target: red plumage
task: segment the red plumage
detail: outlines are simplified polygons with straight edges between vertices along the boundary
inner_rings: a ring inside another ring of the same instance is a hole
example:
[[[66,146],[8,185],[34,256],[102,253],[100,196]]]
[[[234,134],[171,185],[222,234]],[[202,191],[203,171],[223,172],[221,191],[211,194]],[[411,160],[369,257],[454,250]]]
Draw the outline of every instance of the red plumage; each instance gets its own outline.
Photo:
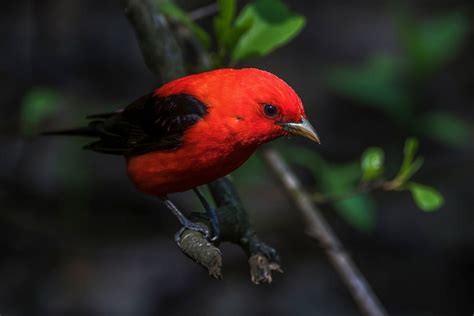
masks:
[[[140,190],[149,194],[162,195],[173,192],[184,191],[213,181],[233,171],[246,161],[259,145],[289,133],[276,122],[301,122],[306,116],[300,99],[290,86],[271,73],[256,69],[222,69],[189,76],[173,81],[156,90],[154,94],[158,96],[165,96],[185,93],[195,97],[207,105],[208,113],[204,118],[185,131],[182,144],[178,149],[171,151],[155,151],[127,158],[128,174],[131,179]],[[265,115],[262,104],[272,104],[278,108],[277,116],[270,118]]]

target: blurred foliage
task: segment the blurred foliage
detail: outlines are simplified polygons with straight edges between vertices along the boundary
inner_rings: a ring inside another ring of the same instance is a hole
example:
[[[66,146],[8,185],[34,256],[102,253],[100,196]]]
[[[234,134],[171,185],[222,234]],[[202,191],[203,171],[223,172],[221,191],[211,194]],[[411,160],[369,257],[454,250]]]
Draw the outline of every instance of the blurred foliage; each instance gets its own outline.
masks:
[[[264,185],[268,178],[266,173],[266,169],[262,160],[258,155],[252,155],[243,165],[232,173],[235,182],[238,186],[243,187],[252,187],[257,186]]]
[[[433,111],[425,114],[420,118],[418,128],[420,134],[424,134],[443,143],[446,143],[459,146],[467,144],[472,134],[471,128],[465,120],[460,118],[460,117],[446,111]]]
[[[319,189],[328,196],[340,195],[344,195],[344,198],[334,200],[332,205],[341,217],[354,227],[362,231],[369,231],[373,229],[375,225],[375,203],[370,195],[366,194],[361,194],[346,196],[347,193],[354,190],[357,182],[360,178],[361,173],[357,162],[346,164],[340,164],[336,165],[332,164],[324,168],[319,179]]]
[[[218,44],[218,57],[217,64],[229,56],[232,64],[238,61],[252,57],[257,57],[266,55],[289,41],[299,33],[305,24],[305,18],[290,11],[282,1],[278,0],[258,0],[249,2],[236,17],[236,4],[235,0],[218,0],[220,10],[214,21],[214,30]]]
[[[236,20],[235,24],[236,28],[247,28],[248,30],[243,33],[232,52],[232,59],[235,61],[251,57],[267,55],[275,49],[287,43],[301,31],[305,24],[305,17],[291,13],[282,1],[274,0],[258,0],[245,6]]]
[[[216,41],[217,52],[211,53],[214,58],[214,67],[221,67],[229,62],[233,64],[239,61],[253,57],[258,57],[266,55],[288,42],[300,32],[306,23],[303,16],[292,13],[281,0],[257,0],[249,2],[237,15],[236,0],[218,0],[219,12],[214,18],[213,29]],[[164,1],[160,6],[163,12],[168,16],[178,21],[184,26],[190,29],[203,43],[205,47],[210,47],[211,36],[189,18],[184,11],[170,1]]]
[[[469,28],[468,18],[465,14],[458,12],[452,12],[443,16],[433,17],[425,21],[417,22],[414,17],[405,12],[396,17],[400,43],[406,55],[407,67],[407,71],[417,79],[424,76],[431,75],[453,59],[460,51],[466,39]]]
[[[24,96],[21,103],[20,125],[20,129],[24,135],[32,135],[36,134],[40,123],[58,110],[59,102],[61,97],[58,91],[47,87],[34,87],[27,92]]]
[[[402,164],[398,173],[394,180],[391,180],[395,182],[400,186],[412,177],[421,167],[423,163],[423,158],[419,157],[415,159],[416,153],[418,149],[419,144],[418,139],[410,138],[406,140],[404,148],[404,154]]]
[[[214,31],[217,42],[217,54],[214,59],[215,66],[218,66],[219,63],[223,63],[228,54],[234,50],[237,43],[243,34],[248,31],[252,23],[242,24],[238,26],[234,25],[234,22],[236,14],[236,0],[219,0],[219,12],[214,19]]]
[[[362,177],[361,182],[367,182],[373,180],[379,177],[383,173],[384,167],[384,153],[382,149],[378,147],[371,147],[366,149],[362,155],[361,160]]]
[[[303,166],[309,170],[315,178],[319,189],[324,196],[344,195],[355,188],[361,176],[361,171],[358,162],[352,162],[345,164],[333,164],[326,161],[315,151],[300,146],[286,145],[279,150],[288,162]],[[375,226],[375,203],[369,195],[365,194],[351,196],[334,202],[333,201],[332,205],[341,217],[354,227],[362,231],[369,231]]]
[[[469,27],[468,17],[464,14],[457,12],[438,17],[433,17],[419,24],[410,14],[404,13],[400,14],[396,20],[402,53],[397,56],[375,54],[365,64],[358,66],[340,66],[334,67],[326,74],[326,82],[330,89],[360,105],[368,106],[383,112],[390,117],[409,132],[428,137],[436,141],[455,146],[464,144],[468,141],[470,134],[469,124],[461,118],[444,111],[439,111],[435,114],[431,113],[419,113],[420,108],[417,96],[420,92],[420,88],[438,71],[455,57],[461,50],[466,40]]]
[[[383,150],[378,147],[371,147],[365,150],[362,155],[359,163],[355,161],[343,164],[333,164],[326,161],[315,152],[301,147],[293,146],[285,146],[282,153],[288,161],[304,166],[309,169],[317,181],[320,192],[315,192],[313,196],[316,202],[323,203],[331,203],[341,217],[354,227],[363,231],[370,231],[375,226],[375,203],[369,193],[374,190],[395,191],[410,190],[417,206],[423,211],[434,211],[443,205],[443,197],[437,190],[431,187],[409,181],[421,167],[423,163],[423,158],[416,156],[419,144],[416,138],[408,138],[405,143],[403,153],[403,160],[398,172],[392,180],[385,180],[384,175],[384,165],[385,155]]]
[[[442,195],[438,191],[431,187],[412,182],[408,183],[408,189],[409,189],[416,204],[419,208],[425,211],[433,211],[437,209],[444,203],[444,199]]]
[[[413,101],[402,84],[402,68],[399,60],[390,56],[378,55],[373,57],[365,65],[350,67],[335,67],[326,75],[326,83],[335,91],[364,105],[369,106],[384,112],[398,121],[403,122],[408,119],[413,115]]]

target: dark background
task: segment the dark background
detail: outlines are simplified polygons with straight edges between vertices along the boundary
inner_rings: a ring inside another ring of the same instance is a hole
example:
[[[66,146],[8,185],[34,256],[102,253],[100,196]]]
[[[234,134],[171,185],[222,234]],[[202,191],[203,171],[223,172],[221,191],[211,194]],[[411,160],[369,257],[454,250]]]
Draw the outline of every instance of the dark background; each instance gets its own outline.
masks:
[[[234,245],[223,245],[224,279],[217,281],[183,255],[173,242],[173,235],[178,228],[176,220],[153,199],[137,192],[127,178],[123,159],[80,150],[83,140],[69,139],[47,139],[26,136],[21,123],[26,95],[34,89],[48,89],[59,95],[60,104],[40,125],[40,129],[83,124],[84,115],[117,108],[160,85],[144,65],[134,34],[117,1],[69,0],[17,1],[2,2],[0,49],[0,315],[7,315],[219,315],[359,315],[357,307],[320,248],[306,237],[301,219],[273,177],[268,173],[259,181],[245,178],[245,170],[235,176],[239,189],[260,236],[280,251],[285,274],[276,276],[270,286],[251,285],[245,254]],[[349,225],[326,206],[322,210],[391,315],[471,315],[474,311],[474,199],[472,185],[474,151],[471,126],[470,139],[462,145],[452,146],[421,137],[421,150],[426,162],[415,180],[437,187],[445,197],[445,205],[437,212],[425,213],[418,210],[407,193],[378,192],[373,195],[377,203],[376,226],[371,232],[362,232]],[[323,139],[323,145],[316,148],[306,140],[291,140],[318,151],[326,160],[339,163],[357,159],[367,146],[381,146],[399,157],[407,132],[382,113],[334,93],[324,82],[324,73],[329,65],[360,64],[376,52],[398,53],[400,48],[393,20],[393,6],[390,2],[370,1],[313,1],[293,0],[286,2],[292,10],[307,16],[307,26],[295,40],[266,57],[247,61],[243,65],[267,69],[287,80],[301,96],[310,117]],[[418,20],[456,10],[462,12],[469,19],[469,30],[459,53],[414,90],[424,109],[443,108],[473,123],[474,80],[472,15],[472,1],[417,0],[405,2],[405,8]],[[190,193],[174,194],[173,199],[185,210],[200,206]],[[203,1],[180,1],[185,9],[191,10],[209,2]],[[211,18],[199,22],[209,28]]]

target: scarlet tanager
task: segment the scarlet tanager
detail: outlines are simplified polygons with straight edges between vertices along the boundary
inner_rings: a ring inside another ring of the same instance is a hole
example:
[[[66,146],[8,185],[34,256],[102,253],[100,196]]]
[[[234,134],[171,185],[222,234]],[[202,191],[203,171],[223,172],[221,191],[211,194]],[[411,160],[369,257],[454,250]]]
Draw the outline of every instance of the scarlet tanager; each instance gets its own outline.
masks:
[[[249,68],[247,69],[221,69],[188,76],[172,81],[133,102],[122,110],[114,112],[88,116],[92,120],[87,127],[46,133],[88,136],[98,139],[84,147],[102,153],[121,155],[126,159],[128,175],[139,190],[145,193],[158,196],[177,217],[182,225],[182,229],[175,235],[177,243],[184,228],[199,231],[209,238],[209,230],[188,220],[166,196],[171,193],[194,189],[204,206],[211,221],[213,240],[219,236],[219,226],[215,212],[196,188],[228,174],[243,164],[260,145],[279,137],[287,135],[301,135],[319,143],[319,137],[307,119],[301,100],[292,88],[280,78],[263,70]]]

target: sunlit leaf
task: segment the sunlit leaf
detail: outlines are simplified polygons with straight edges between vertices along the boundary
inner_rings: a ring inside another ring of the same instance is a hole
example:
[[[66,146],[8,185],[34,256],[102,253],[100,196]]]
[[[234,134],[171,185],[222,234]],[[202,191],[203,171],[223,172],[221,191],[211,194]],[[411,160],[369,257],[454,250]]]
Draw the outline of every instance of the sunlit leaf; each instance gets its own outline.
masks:
[[[232,53],[232,59],[236,61],[246,58],[266,55],[275,49],[285,44],[297,35],[305,25],[305,17],[292,13],[281,0],[257,0],[245,6],[239,15],[236,20],[236,27],[252,25],[240,38]]]
[[[416,138],[410,137],[412,138],[408,138],[405,142],[403,153],[404,154],[403,159],[402,165],[400,169],[400,173],[402,173],[409,168],[413,161],[417,151],[418,150],[419,142]]]
[[[381,175],[384,169],[384,152],[381,148],[377,147],[370,147],[364,151],[361,158],[362,180],[364,182],[370,181],[375,179]]]
[[[171,1],[160,1],[160,10],[166,15],[170,17],[175,19],[189,29],[201,42],[205,47],[210,47],[211,41],[209,34],[189,17],[185,11]]]
[[[46,118],[56,111],[60,97],[59,93],[57,91],[50,88],[42,87],[36,87],[27,92],[22,99],[20,121],[20,127],[23,133],[31,135],[37,132],[38,125]]]
[[[444,202],[444,198],[443,198],[442,194],[435,189],[431,187],[412,182],[410,182],[407,186],[411,193],[416,205],[421,209],[428,212],[436,210],[442,206]]]
[[[422,133],[427,136],[442,143],[454,146],[458,146],[466,144],[469,140],[472,133],[470,125],[463,119],[448,112],[437,111],[435,112],[431,112],[423,116],[420,121],[419,128],[420,133]]]
[[[399,174],[398,178],[401,183],[402,184],[408,180],[420,169],[424,162],[424,159],[421,157],[417,157],[408,167],[403,169]]]
[[[398,178],[404,182],[413,176],[413,174],[417,172],[421,167],[423,163],[423,159],[420,157],[414,160],[416,154],[419,146],[419,141],[415,138],[408,138],[405,142],[404,148],[404,152],[403,161],[399,173]]]

